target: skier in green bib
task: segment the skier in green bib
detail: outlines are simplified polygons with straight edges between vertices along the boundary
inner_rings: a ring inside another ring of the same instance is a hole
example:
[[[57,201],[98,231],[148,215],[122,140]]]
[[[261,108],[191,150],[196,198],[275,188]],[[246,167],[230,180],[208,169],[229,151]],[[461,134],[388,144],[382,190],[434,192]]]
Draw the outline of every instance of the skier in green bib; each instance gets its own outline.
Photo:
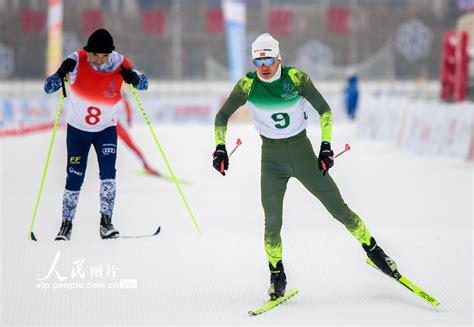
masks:
[[[330,107],[313,84],[309,76],[299,69],[282,65],[278,41],[267,33],[259,36],[252,44],[252,58],[256,71],[250,72],[237,83],[226,101],[215,117],[215,132],[216,148],[213,158],[213,166],[224,176],[230,164],[225,144],[225,138],[228,119],[238,108],[247,103],[255,127],[262,139],[261,168],[261,201],[265,216],[265,228],[264,243],[270,270],[270,286],[268,293],[273,300],[284,295],[287,283],[282,260],[282,242],[280,234],[282,223],[283,198],[290,178],[295,177],[321,202],[333,217],[342,223],[361,244],[368,256],[382,272],[390,274],[397,269],[394,261],[390,259],[378,245],[360,217],[351,210],[344,201],[334,181],[328,173],[334,162],[331,146],[332,128],[332,115]],[[315,155],[310,141],[306,135],[307,116],[304,110],[307,100],[319,114],[322,133],[322,140],[319,155]]]

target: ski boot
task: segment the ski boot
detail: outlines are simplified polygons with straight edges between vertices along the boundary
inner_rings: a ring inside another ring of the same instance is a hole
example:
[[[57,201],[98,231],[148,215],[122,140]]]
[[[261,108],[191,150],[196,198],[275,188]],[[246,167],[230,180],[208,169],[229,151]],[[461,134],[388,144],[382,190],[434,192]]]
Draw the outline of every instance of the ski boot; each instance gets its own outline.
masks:
[[[111,216],[103,214],[101,215],[100,230],[100,236],[102,239],[106,239],[115,238],[119,237],[119,232],[118,230],[114,228],[113,224],[111,222]]]
[[[55,241],[68,241],[71,239],[72,225],[72,221],[68,220],[63,220],[59,231],[55,239]]]
[[[285,293],[287,283],[286,276],[282,262],[280,260],[274,268],[270,262],[269,265],[271,274],[270,279],[271,284],[268,290],[268,294],[272,301],[284,295]]]
[[[384,252],[376,243],[375,239],[371,236],[370,244],[368,245],[363,244],[362,246],[366,252],[368,257],[381,271],[390,276],[397,272],[397,266],[395,262],[388,256]]]

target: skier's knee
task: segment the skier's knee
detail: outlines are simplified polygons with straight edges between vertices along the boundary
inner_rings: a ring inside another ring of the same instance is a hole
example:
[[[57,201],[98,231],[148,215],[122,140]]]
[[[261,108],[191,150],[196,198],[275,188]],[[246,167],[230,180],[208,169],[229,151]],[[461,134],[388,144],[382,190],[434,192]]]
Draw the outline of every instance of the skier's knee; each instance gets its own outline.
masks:
[[[84,179],[84,172],[76,170],[72,167],[69,167],[68,170],[66,181],[66,189],[72,191],[78,191],[81,189]]]

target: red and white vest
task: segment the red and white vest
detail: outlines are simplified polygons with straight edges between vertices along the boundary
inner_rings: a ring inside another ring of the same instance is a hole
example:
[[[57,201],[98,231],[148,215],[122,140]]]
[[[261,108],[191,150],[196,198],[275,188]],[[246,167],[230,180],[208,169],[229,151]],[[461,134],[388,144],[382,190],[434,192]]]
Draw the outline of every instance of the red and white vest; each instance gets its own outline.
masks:
[[[96,132],[117,124],[117,113],[118,103],[122,100],[121,89],[123,78],[119,73],[121,66],[110,72],[99,72],[93,69],[88,61],[86,51],[79,49],[78,54],[77,73],[74,81],[70,86],[71,92],[67,95],[69,105],[66,122],[74,127],[84,131]],[[132,64],[124,55],[122,65],[126,68],[132,68]]]

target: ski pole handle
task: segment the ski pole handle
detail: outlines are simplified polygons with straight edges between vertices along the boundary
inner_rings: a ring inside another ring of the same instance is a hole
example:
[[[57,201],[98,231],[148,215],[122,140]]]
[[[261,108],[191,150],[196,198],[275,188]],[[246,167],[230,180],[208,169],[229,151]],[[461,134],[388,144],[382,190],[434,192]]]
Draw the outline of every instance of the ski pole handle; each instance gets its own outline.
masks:
[[[61,80],[61,85],[62,89],[63,97],[67,97],[67,95],[65,85],[65,81],[63,77]]]
[[[242,143],[241,139],[239,137],[236,142],[236,145],[235,146],[231,151],[228,157],[230,158],[231,156]],[[223,174],[224,170],[224,162],[221,162],[220,172],[221,171]]]

